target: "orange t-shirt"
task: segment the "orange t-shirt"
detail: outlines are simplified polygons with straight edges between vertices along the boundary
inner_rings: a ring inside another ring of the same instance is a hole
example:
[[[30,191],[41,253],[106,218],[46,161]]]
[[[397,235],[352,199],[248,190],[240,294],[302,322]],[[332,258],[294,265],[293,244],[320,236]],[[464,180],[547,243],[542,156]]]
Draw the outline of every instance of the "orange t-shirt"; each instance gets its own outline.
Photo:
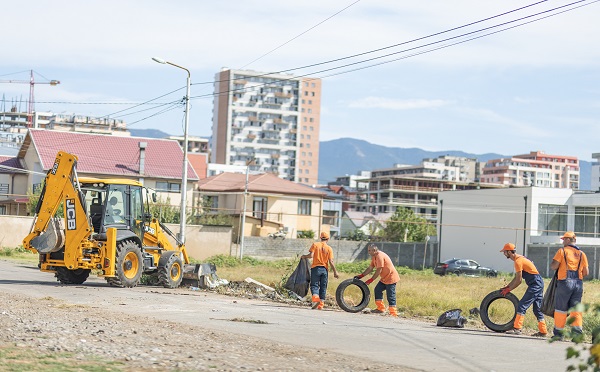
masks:
[[[570,271],[579,271],[579,279],[583,279],[583,275],[582,272],[585,267],[588,267],[588,262],[586,254],[580,250],[568,246],[564,248],[564,255],[563,252],[563,248],[559,249],[553,258],[553,260],[559,262],[558,275],[558,280],[562,280],[566,279],[567,275],[567,266]],[[567,265],[564,264],[565,254],[567,259]],[[577,269],[579,265],[579,270]],[[579,264],[580,259],[581,263]]]
[[[515,272],[518,272],[523,271],[527,273],[534,274],[539,274],[539,273],[532,261],[521,255],[517,254],[515,254],[516,257],[514,263]]]
[[[399,275],[389,256],[385,252],[379,251],[372,259],[371,264],[375,268],[382,268],[380,275],[381,279],[379,280],[384,284],[392,284],[397,283],[400,279]]]
[[[334,259],[332,248],[324,242],[318,242],[312,244],[309,250],[313,255],[311,268],[319,266],[323,266],[328,270],[329,261]]]

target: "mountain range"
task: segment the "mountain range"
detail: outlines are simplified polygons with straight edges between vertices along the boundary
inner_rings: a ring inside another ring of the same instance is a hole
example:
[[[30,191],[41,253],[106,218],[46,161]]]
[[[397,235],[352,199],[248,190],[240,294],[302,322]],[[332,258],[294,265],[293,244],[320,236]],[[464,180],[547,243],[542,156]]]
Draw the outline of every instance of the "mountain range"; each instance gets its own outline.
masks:
[[[389,147],[373,144],[363,140],[350,138],[341,138],[333,140],[320,142],[319,169],[319,183],[324,184],[331,181],[335,181],[336,177],[355,174],[359,172],[392,167],[396,164],[415,165],[420,164],[424,158],[433,158],[445,155],[473,158],[483,161],[500,158],[506,158],[512,156],[494,153],[476,154],[456,150],[436,151],[429,151],[418,148],[411,148]],[[591,190],[591,162],[580,160],[580,190]],[[170,135],[166,133],[155,129],[130,129],[132,136],[156,138],[164,138]]]

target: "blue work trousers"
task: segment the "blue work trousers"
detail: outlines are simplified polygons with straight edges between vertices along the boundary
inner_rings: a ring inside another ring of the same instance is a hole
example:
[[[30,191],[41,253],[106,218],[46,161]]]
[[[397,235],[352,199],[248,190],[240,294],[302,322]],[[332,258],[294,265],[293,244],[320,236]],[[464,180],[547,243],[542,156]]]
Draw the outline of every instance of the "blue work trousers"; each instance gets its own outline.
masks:
[[[576,304],[581,303],[583,291],[583,283],[581,279],[579,279],[578,272],[574,271],[568,271],[566,280],[558,280],[557,283],[555,298],[555,309],[566,313],[571,308],[575,306]]]
[[[533,312],[536,317],[538,321],[544,320],[544,315],[541,310],[541,306],[543,297],[543,292],[544,284],[543,280],[541,276],[537,275],[534,281],[528,285],[528,288],[518,304],[517,311],[518,314],[524,315],[529,307],[533,304]]]
[[[328,269],[322,266],[318,266],[311,269],[311,276],[310,287],[312,296],[318,293],[320,300],[324,301],[326,298],[326,293],[328,282]]]
[[[396,307],[396,283],[390,284],[385,284],[379,281],[374,289],[375,300],[383,300],[383,291],[386,291],[386,296],[388,301],[388,305],[392,307]]]

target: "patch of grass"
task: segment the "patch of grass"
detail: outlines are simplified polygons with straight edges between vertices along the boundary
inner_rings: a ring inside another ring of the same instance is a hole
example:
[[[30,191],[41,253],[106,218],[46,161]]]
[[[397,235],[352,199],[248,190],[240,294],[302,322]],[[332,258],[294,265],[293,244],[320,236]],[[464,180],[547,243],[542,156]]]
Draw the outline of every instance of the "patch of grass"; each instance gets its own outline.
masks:
[[[105,361],[95,358],[91,358],[83,361],[75,359],[71,353],[63,353],[59,352],[47,353],[42,353],[28,349],[23,349],[13,346],[0,344],[0,370],[10,372],[26,372],[33,371],[56,372],[110,372],[115,372],[124,371],[123,363],[110,361]]]
[[[23,248],[22,246],[19,246],[15,248],[4,247],[0,248],[0,257],[17,260],[33,261],[37,261],[39,256],[36,254]]]

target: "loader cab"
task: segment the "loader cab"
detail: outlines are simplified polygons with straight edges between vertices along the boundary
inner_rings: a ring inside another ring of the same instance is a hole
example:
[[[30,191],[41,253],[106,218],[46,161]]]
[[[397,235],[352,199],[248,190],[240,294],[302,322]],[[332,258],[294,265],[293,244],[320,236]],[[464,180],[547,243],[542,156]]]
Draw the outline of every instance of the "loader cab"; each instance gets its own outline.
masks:
[[[94,232],[101,237],[106,233],[106,228],[113,227],[117,229],[117,240],[134,235],[142,241],[143,239],[145,219],[147,214],[145,210],[143,195],[144,188],[135,181],[127,181],[120,183],[113,181],[95,181],[81,180],[81,188],[84,194],[87,207],[88,216]]]

